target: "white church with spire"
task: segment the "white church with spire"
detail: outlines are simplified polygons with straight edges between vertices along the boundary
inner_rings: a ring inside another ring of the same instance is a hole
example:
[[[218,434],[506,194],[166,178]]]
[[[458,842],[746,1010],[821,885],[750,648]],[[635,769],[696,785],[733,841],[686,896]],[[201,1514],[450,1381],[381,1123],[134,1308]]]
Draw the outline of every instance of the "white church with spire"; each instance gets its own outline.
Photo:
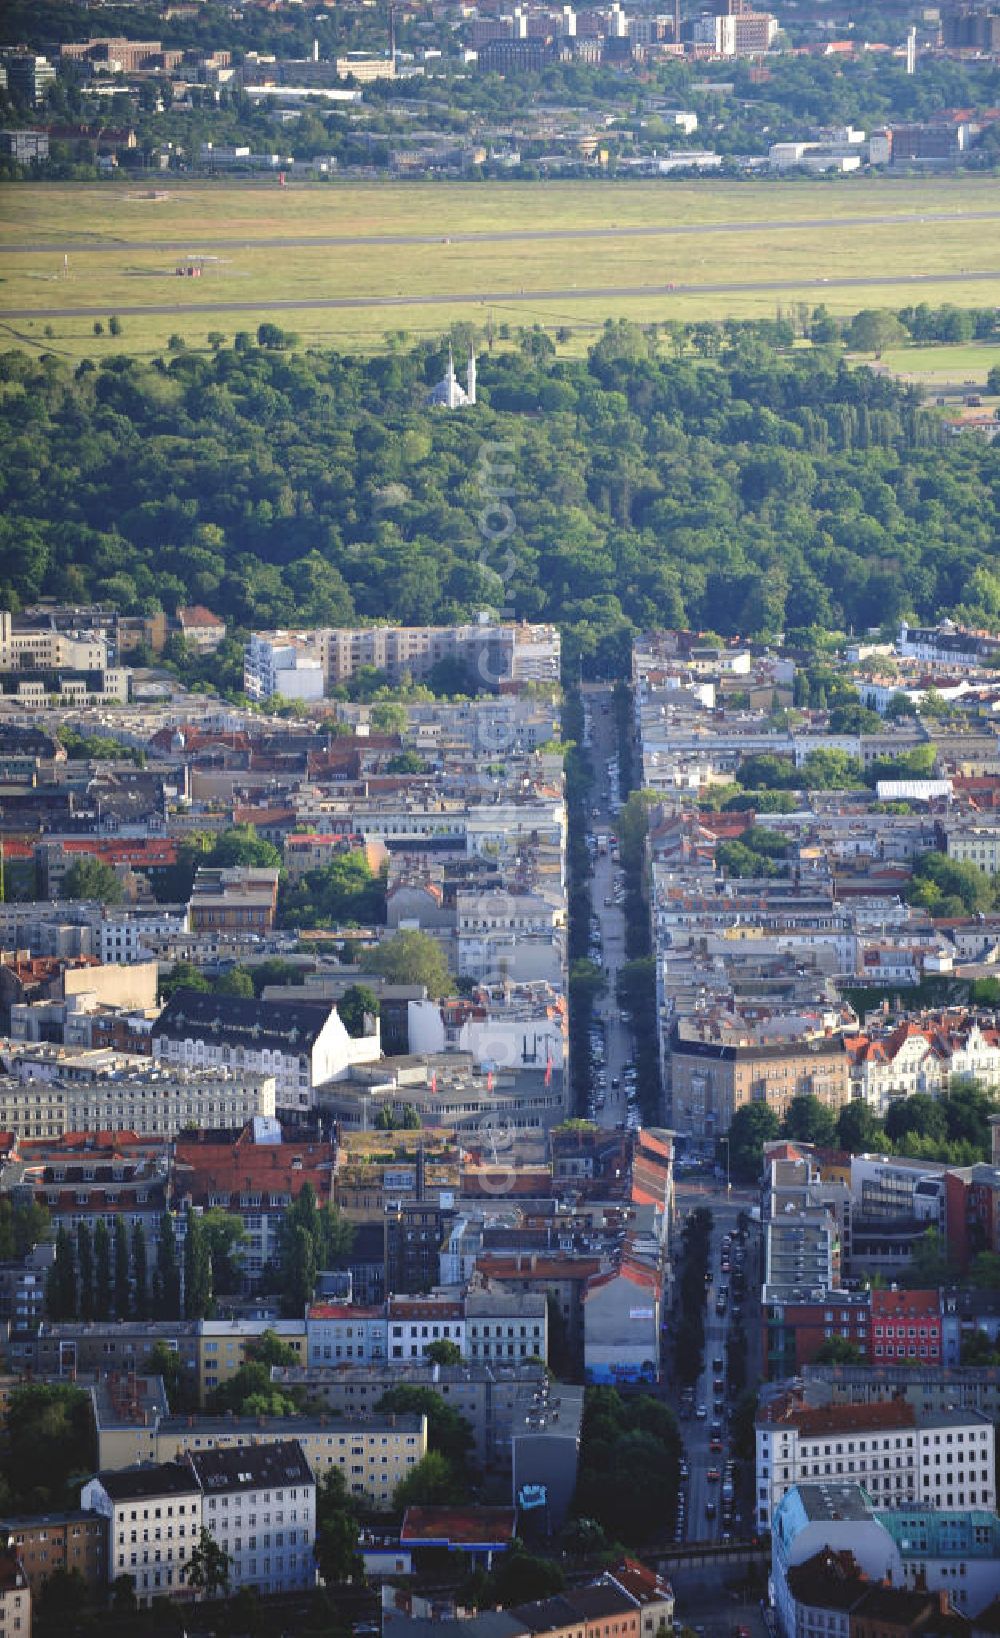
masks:
[[[464,389],[460,384],[455,371],[453,349],[449,344],[448,367],[445,377],[427,396],[426,403],[430,406],[437,406],[452,410],[476,404],[476,363],[474,350],[470,344],[466,373],[466,385]]]

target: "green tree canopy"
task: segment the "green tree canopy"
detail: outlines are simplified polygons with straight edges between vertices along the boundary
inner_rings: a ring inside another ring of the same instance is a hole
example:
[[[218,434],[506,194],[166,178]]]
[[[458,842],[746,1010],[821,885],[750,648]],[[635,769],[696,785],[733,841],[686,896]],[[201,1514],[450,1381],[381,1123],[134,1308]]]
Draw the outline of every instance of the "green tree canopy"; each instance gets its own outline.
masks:
[[[764,1103],[751,1103],[742,1106],[735,1112],[728,1132],[730,1172],[733,1181],[757,1183],[762,1173],[764,1144],[777,1138],[780,1130],[780,1122],[774,1110]]]
[[[79,856],[64,874],[62,891],[65,898],[75,900],[92,900],[111,905],[120,904],[124,897],[124,890],[121,882],[113,869],[98,858],[85,854]]]
[[[403,929],[382,942],[372,953],[368,962],[371,969],[391,984],[423,985],[431,999],[437,999],[451,992],[453,982],[440,946],[429,934],[413,929]]]
[[[349,1034],[359,1039],[364,1033],[365,1015],[378,1019],[380,1011],[380,1003],[374,991],[368,986],[355,984],[348,988],[337,1004],[338,1013]]]
[[[400,1482],[395,1491],[393,1503],[395,1509],[404,1510],[411,1506],[458,1505],[464,1498],[464,1483],[447,1459],[438,1451],[430,1450]]]
[[[796,1141],[830,1147],[837,1143],[837,1115],[814,1095],[798,1095],[791,1100],[782,1125],[782,1135]]]

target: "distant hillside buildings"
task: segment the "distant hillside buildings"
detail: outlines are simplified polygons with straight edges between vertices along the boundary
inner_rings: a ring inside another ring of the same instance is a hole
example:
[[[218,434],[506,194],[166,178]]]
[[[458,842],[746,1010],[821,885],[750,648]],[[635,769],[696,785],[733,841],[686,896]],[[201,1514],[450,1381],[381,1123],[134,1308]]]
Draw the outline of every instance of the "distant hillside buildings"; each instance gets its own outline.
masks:
[[[468,690],[502,691],[527,682],[559,682],[560,638],[554,625],[496,624],[485,617],[476,623],[451,627],[409,627],[319,628],[303,631],[274,631],[253,634],[245,649],[244,688],[250,699],[263,700],[279,694],[290,699],[319,700],[333,687],[350,680],[363,667],[383,672],[391,685],[407,676],[419,681],[440,662],[455,662],[468,672]],[[469,381],[474,398],[475,376]]]

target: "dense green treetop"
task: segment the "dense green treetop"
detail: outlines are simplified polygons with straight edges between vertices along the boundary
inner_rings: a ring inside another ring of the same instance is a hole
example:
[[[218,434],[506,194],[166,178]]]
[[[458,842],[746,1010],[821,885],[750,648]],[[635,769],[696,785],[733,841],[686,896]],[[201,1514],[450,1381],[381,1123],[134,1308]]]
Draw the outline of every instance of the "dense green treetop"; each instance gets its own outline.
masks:
[[[254,347],[144,362],[118,356],[74,369],[51,355],[0,354],[0,603],[12,607],[40,596],[110,599],[129,612],[203,600],[238,628],[392,618],[409,622],[466,618],[490,604],[563,623],[567,664],[621,670],[635,626],[677,624],[764,635],[788,627],[864,628],[909,613],[969,612],[991,622],[993,547],[998,531],[997,449],[973,439],[949,439],[909,386],[848,366],[824,349],[775,353],[752,325],[697,325],[683,351],[630,325],[610,323],[586,359],[541,359],[530,345],[482,358],[480,406],[455,416],[426,410],[423,396],[442,371],[442,348],[427,344],[370,359]],[[476,459],[485,438],[513,445],[515,536],[491,554],[475,526],[483,504]]]

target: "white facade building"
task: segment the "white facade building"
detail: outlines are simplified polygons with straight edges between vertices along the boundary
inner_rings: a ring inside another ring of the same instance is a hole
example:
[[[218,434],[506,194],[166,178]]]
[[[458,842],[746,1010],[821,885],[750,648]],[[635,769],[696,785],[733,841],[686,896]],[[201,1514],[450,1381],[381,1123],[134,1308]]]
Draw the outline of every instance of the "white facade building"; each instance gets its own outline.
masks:
[[[352,1064],[374,1062],[382,1055],[377,1023],[375,1033],[355,1039],[349,1034],[332,1002],[270,1002],[264,1010],[254,1001],[182,990],[175,992],[157,1021],[153,1038],[153,1058],[183,1068],[241,1069],[275,1079],[277,1109],[301,1110],[312,1106],[314,1087],[344,1077]]]
[[[245,1071],[189,1070],[156,1066],[141,1058],[133,1058],[129,1067],[81,1080],[0,1078],[0,1130],[15,1132],[20,1138],[58,1138],[66,1133],[133,1130],[145,1134],[175,1137],[180,1131],[219,1128],[240,1129],[256,1116],[274,1118],[276,1078]],[[73,1058],[60,1059],[61,1067],[72,1076]]]
[[[230,1559],[229,1585],[232,1593],[248,1587],[262,1594],[290,1593],[315,1586],[316,1481],[297,1440],[250,1446],[189,1452],[188,1461],[201,1489],[204,1526]]]
[[[308,701],[323,699],[325,685],[324,667],[314,632],[281,630],[252,635],[245,649],[244,666],[244,690],[251,700],[267,700],[277,695],[289,699]]]
[[[781,1499],[796,1485],[862,1484],[876,1506],[895,1508],[913,1504],[939,1508],[995,1507],[996,1496],[993,1427],[985,1414],[966,1410],[916,1414],[909,1403],[795,1407],[779,1417],[766,1412],[756,1425],[756,1472],[759,1524],[769,1529]]]
[[[155,1598],[185,1595],[184,1575],[202,1526],[202,1494],[196,1477],[186,1464],[170,1462],[161,1464],[146,1464],[114,1472],[102,1472],[81,1487],[80,1508],[100,1514],[108,1520],[107,1572],[109,1584],[124,1575],[132,1579],[138,1604],[149,1607]]]

